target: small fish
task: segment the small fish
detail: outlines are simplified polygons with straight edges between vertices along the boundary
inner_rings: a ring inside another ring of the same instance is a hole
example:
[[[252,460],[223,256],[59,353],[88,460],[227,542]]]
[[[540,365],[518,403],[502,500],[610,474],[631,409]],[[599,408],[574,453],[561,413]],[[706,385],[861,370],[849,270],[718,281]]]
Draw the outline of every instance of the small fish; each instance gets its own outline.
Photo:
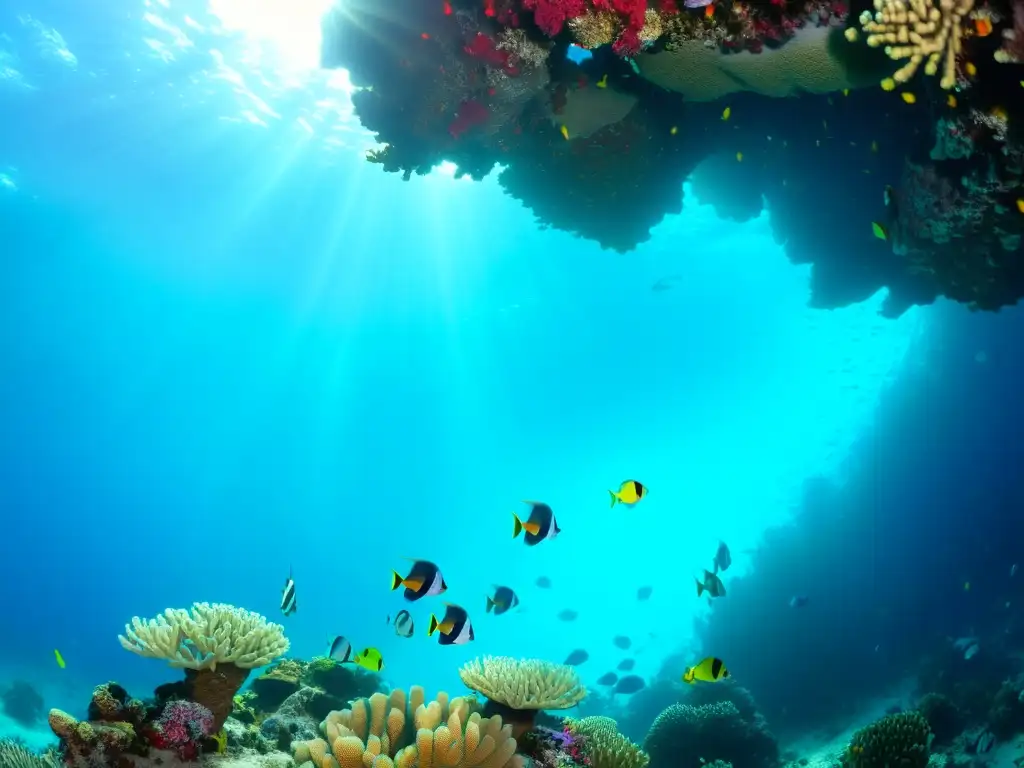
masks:
[[[1024,214],[1024,198],[1018,198],[1016,201],[1016,207],[1020,213]]]
[[[980,37],[986,37],[992,33],[993,29],[993,25],[991,19],[987,16],[982,16],[980,15],[974,19],[974,26],[975,34]]]
[[[642,586],[637,591],[637,601],[646,601],[651,597],[653,590],[652,586]]]
[[[726,595],[726,591],[723,583],[717,575],[705,569],[704,572],[704,582],[695,579],[697,587],[697,596],[700,597],[706,590],[711,598],[721,597]]]
[[[352,662],[352,647],[350,642],[343,636],[336,636],[332,642],[327,655],[331,659],[343,664]]]
[[[678,131],[678,127],[673,125],[670,129],[670,135],[677,135]]]
[[[731,116],[731,107],[727,106],[723,111],[721,117],[721,121],[728,121]]]
[[[631,644],[631,639],[626,636],[620,635],[613,638],[613,644],[617,647],[621,649],[626,649],[630,648]]]
[[[404,596],[407,601],[415,601],[427,596],[435,596],[441,594],[447,590],[447,585],[438,567],[429,561],[421,560],[413,560],[413,565],[407,576],[403,578],[397,571],[392,571],[391,589],[396,590],[400,587],[405,586]]]
[[[731,553],[726,543],[720,540],[714,559],[714,573],[725,572],[732,565]]]
[[[570,609],[565,609],[558,614],[557,618],[563,621],[569,622],[574,621],[578,618],[578,612],[574,610]]]
[[[950,93],[947,97],[947,106],[951,108],[956,108],[958,103],[956,97]]]
[[[870,146],[870,150],[873,154],[878,152],[878,145],[877,141],[872,141]]]
[[[495,615],[501,615],[519,604],[519,599],[511,588],[504,586],[496,586],[494,596],[487,596],[486,611],[489,613],[493,611]]]
[[[595,84],[599,88],[606,88],[607,86],[608,75],[604,74]]]
[[[631,671],[635,666],[635,661],[632,659],[623,659],[616,668],[620,671]]]
[[[890,185],[885,185],[884,190],[883,196],[884,206],[889,207],[894,201],[894,188]]]
[[[618,680],[618,675],[614,672],[608,672],[600,677],[596,681],[598,685],[607,686],[615,684]]]
[[[1010,577],[1013,577],[1016,573],[1018,569],[1018,565],[1014,563],[1011,567],[1010,572]]]
[[[57,664],[60,669],[65,669],[66,667],[65,661],[62,655],[59,650],[55,649],[54,650],[55,659]]]
[[[382,656],[379,650],[375,648],[366,648],[356,655],[352,660],[352,662],[372,672],[378,672],[382,671],[384,664]]]
[[[975,65],[971,62],[966,62],[964,69],[968,76],[973,77],[977,74],[977,69]]]
[[[916,95],[910,92],[901,92],[901,97],[904,102],[909,105],[916,103]]]
[[[715,14],[715,8],[713,3],[709,3],[705,8],[704,15],[706,19],[713,19]]]
[[[828,129],[827,120],[822,119],[824,120],[822,120],[823,129],[827,131]]]
[[[647,495],[648,491],[647,487],[635,480],[627,480],[622,482],[617,492],[609,490],[611,501],[611,507],[614,507],[618,502],[630,507],[635,505]]]
[[[536,580],[536,584],[539,588],[546,589],[551,588],[552,584],[551,580],[545,576],[541,576]]]
[[[468,614],[463,608],[452,604],[446,604],[446,610],[442,619],[438,621],[435,615],[431,615],[428,631],[428,637],[439,631],[439,645],[460,645],[465,644],[473,640],[475,636]]]
[[[444,0],[442,4],[442,11],[444,15],[448,16],[452,15],[453,11],[452,5],[448,0]]]
[[[850,90],[847,88],[846,88],[842,90],[842,95],[845,97],[849,95]]]
[[[646,685],[644,679],[636,675],[629,675],[620,679],[613,689],[613,693],[630,694],[635,693],[643,689]]]
[[[885,241],[888,239],[888,231],[882,224],[874,220],[871,224],[874,236],[879,239]]]
[[[709,682],[716,682],[722,679],[728,678],[730,674],[724,664],[720,659],[713,657],[707,657],[692,667],[687,668],[682,677],[683,683],[692,684],[696,681]]]
[[[282,593],[282,597],[280,607],[285,617],[292,615],[297,609],[296,592],[296,586],[292,576],[292,572],[290,567],[288,578],[286,580]]]
[[[567,666],[576,666],[586,662],[589,658],[589,653],[583,649],[577,649],[572,651],[563,663]]]
[[[964,588],[963,586],[964,591],[970,591],[970,589],[971,585],[969,581],[964,582]]]
[[[652,285],[651,290],[658,293],[667,291],[672,289],[674,284],[682,280],[682,276],[678,274],[674,274],[661,277]]]
[[[569,132],[567,126],[563,124],[560,128],[560,132],[564,139],[567,140],[569,139]]]
[[[801,608],[806,606],[809,602],[809,597],[802,595],[794,595],[789,602],[789,606],[792,608]]]
[[[738,162],[742,162],[743,158],[743,153],[741,152],[737,152],[735,156],[737,161]],[[819,144],[820,146],[820,141]]]
[[[529,546],[533,546],[546,539],[553,539],[561,532],[550,506],[539,502],[524,501],[531,506],[530,513],[525,522],[513,512],[514,523],[513,538],[518,537],[521,532],[525,531],[524,537],[525,543]]]
[[[971,644],[966,650],[964,654],[964,659],[969,660],[975,656],[980,650],[980,646],[977,644]]]
[[[411,638],[414,633],[414,621],[409,611],[403,609],[395,616],[394,624],[396,635],[405,638]]]

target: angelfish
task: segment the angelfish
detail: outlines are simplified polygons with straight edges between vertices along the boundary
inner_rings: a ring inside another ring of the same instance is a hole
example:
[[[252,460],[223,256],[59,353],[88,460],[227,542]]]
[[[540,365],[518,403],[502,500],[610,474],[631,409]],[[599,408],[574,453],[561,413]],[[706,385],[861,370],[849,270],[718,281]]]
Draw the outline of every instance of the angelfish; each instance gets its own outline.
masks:
[[[699,580],[695,579],[697,588],[697,596],[700,597],[706,590],[711,598],[726,596],[726,591],[722,580],[715,574],[705,569],[704,572],[704,579],[703,583]]]
[[[531,508],[525,523],[517,514],[513,513],[514,522],[513,539],[525,531],[524,537],[525,543],[529,546],[533,546],[546,539],[553,539],[561,532],[550,506],[541,502],[525,501]]]
[[[436,596],[446,591],[447,585],[438,567],[433,563],[423,560],[414,560],[413,565],[407,576],[403,578],[397,571],[392,571],[391,589],[396,590],[400,587],[405,586],[404,597],[410,601],[415,601],[426,596]]]
[[[459,645],[468,643],[474,639],[474,632],[467,612],[461,607],[451,604],[446,604],[446,610],[444,616],[439,622],[435,615],[431,615],[428,630],[428,638],[436,632],[440,632],[438,641],[440,645]]]

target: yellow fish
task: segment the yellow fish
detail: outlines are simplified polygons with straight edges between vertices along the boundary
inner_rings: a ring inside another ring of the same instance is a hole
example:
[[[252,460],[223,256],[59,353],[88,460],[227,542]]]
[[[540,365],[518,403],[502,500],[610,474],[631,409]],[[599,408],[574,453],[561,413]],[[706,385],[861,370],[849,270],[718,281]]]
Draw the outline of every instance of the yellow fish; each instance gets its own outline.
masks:
[[[602,78],[595,83],[598,88],[607,88],[607,83],[608,75],[606,74],[601,77]]]
[[[375,648],[366,648],[351,659],[354,663],[372,672],[380,672],[384,665],[382,656],[379,650]]]
[[[569,138],[569,133],[567,128],[564,124],[560,128],[560,132],[564,139],[568,140]]]
[[[670,134],[674,136],[678,133],[678,129],[677,126],[672,126],[670,130]]]
[[[977,69],[975,65],[971,62],[967,62],[964,68],[967,75],[972,77],[977,74]]]
[[[1016,201],[1016,207],[1020,213],[1024,214],[1024,198],[1018,198]]]
[[[58,649],[54,649],[54,653],[57,665],[60,669],[65,669],[66,665],[64,659]]]
[[[947,106],[954,109],[957,105],[957,98],[951,94],[947,96]]]
[[[906,92],[901,93],[901,97],[904,102],[908,104],[912,104],[916,103],[916,96],[912,93]]]
[[[870,148],[872,153],[877,153],[878,151],[878,146],[877,141],[872,141]]]
[[[724,121],[729,121],[731,114],[731,107],[726,107],[723,112],[721,118]]]
[[[711,682],[716,682],[731,676],[721,659],[713,657],[707,657],[694,666],[686,669],[682,677],[683,682],[692,684],[696,681]]]
[[[888,239],[888,233],[886,229],[883,225],[878,222],[872,222],[872,230],[875,237],[884,241]]]
[[[843,88],[842,93],[844,97],[849,95],[849,89],[844,89]]]
[[[735,157],[736,157],[737,162],[742,162],[743,158],[743,153],[741,152],[737,152]]]
[[[647,487],[635,480],[628,480],[623,482],[617,492],[609,490],[611,498],[611,506],[614,507],[618,503],[622,503],[628,506],[632,506],[647,495],[648,491]]]

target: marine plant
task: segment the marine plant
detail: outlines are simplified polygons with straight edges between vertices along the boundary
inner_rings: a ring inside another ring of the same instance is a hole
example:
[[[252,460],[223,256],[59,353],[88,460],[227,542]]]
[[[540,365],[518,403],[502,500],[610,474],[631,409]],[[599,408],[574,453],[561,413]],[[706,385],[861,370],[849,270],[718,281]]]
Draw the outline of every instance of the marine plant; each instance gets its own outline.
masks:
[[[843,764],[849,768],[886,768],[891,765],[903,768],[924,768],[928,765],[930,744],[933,738],[927,720],[920,712],[913,711],[886,715],[855,733],[843,757]]]
[[[474,699],[458,697],[450,700],[444,691],[428,704],[423,687],[413,686],[408,693],[399,688],[386,695],[379,693],[353,702],[351,708],[330,713],[320,726],[324,737],[293,743],[295,763],[301,766],[310,763],[317,768],[367,768],[430,768],[435,765],[453,768],[517,768],[521,765],[511,727],[502,723],[501,717],[480,717]]]
[[[647,768],[651,758],[640,747],[618,732],[616,721],[611,717],[593,716],[577,720],[566,718],[565,726],[568,733],[582,738],[584,746],[582,751],[587,764],[593,768]]]
[[[0,765],[4,768],[59,768],[60,764],[51,753],[38,754],[29,750],[22,744],[12,739],[0,739]]]
[[[184,669],[187,698],[206,707],[212,714],[211,732],[220,730],[231,711],[233,699],[253,668],[263,667],[288,651],[289,644],[280,625],[270,622],[262,615],[224,604],[195,603],[190,609],[167,609],[162,615],[144,621],[135,616],[118,638],[125,649],[142,656],[166,660],[171,666]]]
[[[573,668],[539,660],[488,656],[468,662],[459,671],[461,680],[469,688],[487,698],[483,712],[485,716],[499,715],[513,725],[513,734],[518,738],[534,727],[537,712],[541,710],[560,710],[572,708],[585,698],[587,691]]]

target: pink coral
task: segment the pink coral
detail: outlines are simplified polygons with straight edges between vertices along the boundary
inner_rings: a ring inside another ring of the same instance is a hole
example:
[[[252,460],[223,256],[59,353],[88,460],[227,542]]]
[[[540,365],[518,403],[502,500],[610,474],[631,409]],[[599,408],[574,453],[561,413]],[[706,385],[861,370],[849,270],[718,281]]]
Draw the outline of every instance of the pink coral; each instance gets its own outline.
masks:
[[[534,22],[544,33],[551,37],[558,36],[566,22],[582,15],[588,10],[586,0],[523,0],[523,7],[533,12]]]
[[[183,759],[190,760],[199,755],[201,741],[211,734],[213,723],[213,716],[210,710],[194,701],[178,700],[167,704],[160,717],[156,722],[151,737],[152,745],[158,748],[174,750]]]

